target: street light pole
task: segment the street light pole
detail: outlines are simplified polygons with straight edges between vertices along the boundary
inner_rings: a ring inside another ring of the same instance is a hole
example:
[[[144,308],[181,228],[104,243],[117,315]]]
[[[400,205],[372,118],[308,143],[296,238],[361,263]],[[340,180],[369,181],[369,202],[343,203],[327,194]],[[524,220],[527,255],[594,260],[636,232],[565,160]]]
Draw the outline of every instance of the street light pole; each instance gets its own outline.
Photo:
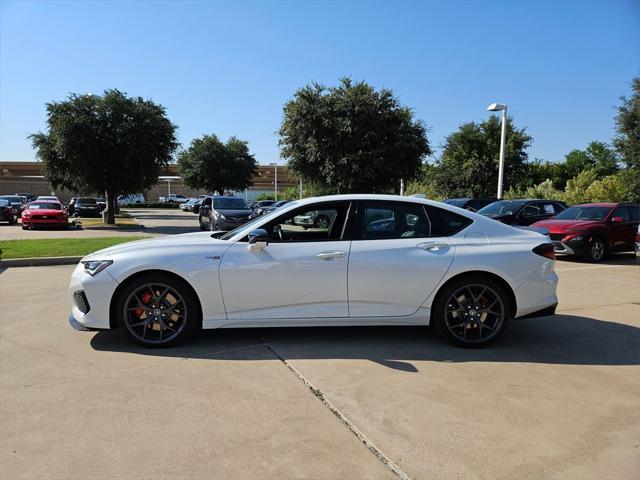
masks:
[[[277,162],[268,164],[271,166],[274,166],[274,200],[277,201],[278,199],[278,175]]]
[[[502,111],[501,139],[500,142],[499,165],[498,177],[497,196],[498,199],[502,199],[503,193],[503,180],[504,174],[505,152],[506,136],[507,114],[507,105],[494,103],[488,106],[487,111]]]

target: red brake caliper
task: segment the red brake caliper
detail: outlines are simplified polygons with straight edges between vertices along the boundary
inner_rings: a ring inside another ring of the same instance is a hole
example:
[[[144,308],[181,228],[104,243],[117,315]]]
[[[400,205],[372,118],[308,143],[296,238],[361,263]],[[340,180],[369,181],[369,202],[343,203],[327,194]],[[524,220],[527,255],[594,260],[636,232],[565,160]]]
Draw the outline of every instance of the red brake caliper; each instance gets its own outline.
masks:
[[[151,301],[153,297],[152,293],[150,292],[146,292],[141,296],[140,300],[141,300],[143,304],[148,306]],[[137,308],[134,312],[135,316],[136,315],[139,319],[144,311],[142,308]]]

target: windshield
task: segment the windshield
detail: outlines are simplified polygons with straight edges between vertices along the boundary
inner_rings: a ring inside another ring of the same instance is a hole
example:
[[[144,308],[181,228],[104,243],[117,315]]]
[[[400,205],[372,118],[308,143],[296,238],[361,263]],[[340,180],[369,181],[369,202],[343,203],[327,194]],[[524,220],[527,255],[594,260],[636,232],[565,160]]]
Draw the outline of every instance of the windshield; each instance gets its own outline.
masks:
[[[0,205],[1,207],[8,206],[9,204],[9,202],[5,199],[0,199]]]
[[[447,199],[449,200],[445,200],[444,203],[459,207],[464,207],[468,201],[467,199]]]
[[[1,199],[4,199],[12,203],[22,203],[22,198],[19,196],[2,196]]]
[[[94,198],[90,198],[80,197],[76,202],[76,204],[92,205],[96,205],[96,201]]]
[[[240,198],[228,197],[221,197],[219,198],[214,198],[213,205],[214,209],[224,210],[225,209],[247,209],[246,204],[244,200]]]
[[[236,236],[239,234],[243,234],[242,236],[247,235],[252,229],[253,231],[255,225],[259,223],[267,223],[271,219],[281,214],[280,211],[275,210],[263,215],[257,217],[245,224],[237,228],[226,233],[219,238],[222,240],[227,240]],[[295,202],[290,202],[291,206],[295,205]]]
[[[516,213],[526,202],[524,201],[517,201],[506,200],[494,202],[480,209],[477,213],[484,215],[511,215]]]
[[[34,202],[29,205],[29,210],[47,209],[58,210],[62,210],[62,207],[60,203],[52,202]]]
[[[567,209],[554,217],[555,219],[568,220],[603,220],[611,209],[610,207],[596,206],[575,206]]]

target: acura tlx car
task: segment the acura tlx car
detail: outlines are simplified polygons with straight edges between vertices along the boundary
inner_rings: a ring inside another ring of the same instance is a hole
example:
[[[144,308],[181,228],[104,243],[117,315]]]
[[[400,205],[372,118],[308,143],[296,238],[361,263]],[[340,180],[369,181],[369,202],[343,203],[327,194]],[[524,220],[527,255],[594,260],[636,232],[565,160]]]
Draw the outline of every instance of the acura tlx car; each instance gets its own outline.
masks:
[[[557,303],[553,243],[540,233],[518,229],[457,207],[417,198],[376,195],[339,195],[294,201],[221,236],[220,232],[200,232],[127,243],[101,250],[83,258],[73,273],[69,289],[72,302],[71,325],[80,330],[120,328],[131,340],[148,347],[168,346],[185,340],[200,327],[207,329],[237,327],[396,325],[433,325],[442,336],[461,346],[483,346],[501,336],[511,318],[554,314]],[[303,227],[295,222],[296,217],[314,215],[321,210],[331,221]]]

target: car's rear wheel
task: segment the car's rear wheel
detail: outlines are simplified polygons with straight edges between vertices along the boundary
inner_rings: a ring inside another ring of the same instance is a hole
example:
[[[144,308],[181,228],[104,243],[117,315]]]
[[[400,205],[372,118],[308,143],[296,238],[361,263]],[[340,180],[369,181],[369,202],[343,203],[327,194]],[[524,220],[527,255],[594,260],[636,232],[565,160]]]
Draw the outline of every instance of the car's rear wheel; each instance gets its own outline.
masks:
[[[605,244],[603,240],[599,238],[593,238],[586,246],[584,253],[584,258],[588,261],[596,263],[602,261],[606,253],[606,248]]]
[[[481,347],[494,341],[505,331],[512,313],[512,307],[509,297],[499,283],[491,279],[480,276],[463,277],[446,285],[444,289],[439,292],[434,302],[431,319],[440,335],[455,344],[465,347]]]
[[[146,347],[164,347],[174,345],[187,339],[193,332],[201,321],[201,317],[196,296],[188,285],[183,281],[167,274],[154,273],[138,277],[125,287],[117,300],[118,323],[132,341]]]

